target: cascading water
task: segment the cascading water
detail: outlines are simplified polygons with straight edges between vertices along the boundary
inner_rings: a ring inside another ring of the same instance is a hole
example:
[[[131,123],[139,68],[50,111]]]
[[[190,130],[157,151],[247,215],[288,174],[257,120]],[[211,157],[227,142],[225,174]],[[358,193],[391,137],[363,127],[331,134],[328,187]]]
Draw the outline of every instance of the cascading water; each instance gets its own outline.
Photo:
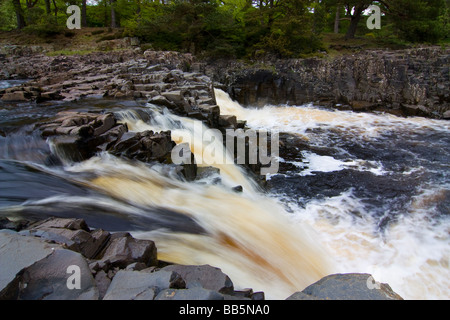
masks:
[[[289,134],[291,146],[298,149],[296,159],[282,159],[287,169],[270,178],[271,196],[283,203],[291,214],[291,219],[312,226],[318,233],[322,243],[337,263],[336,267],[342,272],[362,272],[372,274],[377,281],[389,283],[393,289],[406,299],[448,299],[450,295],[450,182],[449,177],[450,139],[448,122],[421,118],[400,118],[386,114],[373,114],[326,110],[311,106],[294,107],[284,106],[267,106],[261,109],[245,109],[229,99],[223,91],[216,90],[216,100],[230,114],[235,113],[247,121],[250,128],[276,129]]]
[[[184,264],[210,264],[221,268],[233,281],[236,288],[248,287],[265,292],[267,298],[282,299],[331,273],[365,272],[373,274],[377,281],[386,282],[404,298],[449,299],[450,221],[449,217],[450,197],[448,173],[449,145],[449,122],[417,118],[399,118],[389,115],[324,110],[311,105],[298,107],[270,106],[259,109],[247,109],[234,102],[222,91],[216,89],[216,98],[223,114],[235,114],[253,129],[277,130],[282,133],[279,174],[267,175],[268,192],[263,192],[244,170],[233,164],[214,163],[221,171],[192,182],[181,180],[172,166],[138,164],[104,153],[83,162],[52,166],[41,159],[51,150],[31,140],[36,156],[13,148],[14,133],[0,138],[0,167],[1,213],[20,216],[36,216],[55,215],[85,218],[89,225],[112,230],[130,231],[137,237],[153,239],[157,243],[159,259]],[[174,115],[148,104],[134,107],[115,105],[111,108],[122,122],[126,122],[130,131],[171,130],[173,141],[188,141],[196,158],[210,155],[203,149],[212,146],[226,155],[220,138],[205,145],[201,133],[207,129],[198,121]],[[237,184],[244,188],[241,194],[231,190]],[[17,122],[17,133],[23,125]]]

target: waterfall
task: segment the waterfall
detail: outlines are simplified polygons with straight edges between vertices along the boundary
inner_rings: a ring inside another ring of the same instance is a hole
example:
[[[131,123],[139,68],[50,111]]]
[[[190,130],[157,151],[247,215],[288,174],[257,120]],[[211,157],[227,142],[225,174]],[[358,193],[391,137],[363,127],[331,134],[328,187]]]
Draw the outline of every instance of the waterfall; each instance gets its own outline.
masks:
[[[305,224],[293,224],[280,204],[260,192],[255,184],[239,166],[232,164],[217,164],[223,183],[215,184],[208,178],[195,182],[187,182],[172,178],[163,167],[158,165],[152,166],[132,164],[109,155],[105,154],[72,166],[68,170],[73,173],[92,173],[96,177],[83,183],[116,199],[143,206],[166,208],[190,217],[206,231],[201,234],[178,233],[161,229],[148,232],[133,233],[137,238],[153,239],[157,243],[159,259],[182,264],[210,264],[221,268],[235,283],[238,288],[248,287],[266,292],[267,298],[280,299],[285,298],[294,292],[302,289],[333,271],[333,265],[326,250],[318,243],[315,232]],[[117,112],[121,122],[126,122],[131,131],[155,130],[171,130],[173,140],[178,141],[183,137],[189,141],[202,145],[199,137],[195,135],[194,126],[202,125],[199,121],[181,118],[172,114],[167,111],[163,114],[150,109],[151,121],[145,123],[135,111]],[[232,191],[231,186],[242,185],[244,192],[238,193]],[[195,156],[199,156],[198,151],[193,148]],[[222,150],[226,153],[226,149],[221,145]]]

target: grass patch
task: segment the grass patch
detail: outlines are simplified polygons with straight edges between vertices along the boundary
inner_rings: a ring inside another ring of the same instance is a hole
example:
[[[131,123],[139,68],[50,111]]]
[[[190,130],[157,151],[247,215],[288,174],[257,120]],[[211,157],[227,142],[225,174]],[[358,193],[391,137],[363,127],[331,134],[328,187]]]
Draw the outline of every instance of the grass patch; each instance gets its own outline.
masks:
[[[386,49],[395,50],[411,48],[411,44],[393,37],[383,37],[370,33],[363,35],[359,35],[352,39],[345,39],[345,34],[325,33],[323,35],[323,42],[329,57],[333,57],[350,54],[367,49]]]

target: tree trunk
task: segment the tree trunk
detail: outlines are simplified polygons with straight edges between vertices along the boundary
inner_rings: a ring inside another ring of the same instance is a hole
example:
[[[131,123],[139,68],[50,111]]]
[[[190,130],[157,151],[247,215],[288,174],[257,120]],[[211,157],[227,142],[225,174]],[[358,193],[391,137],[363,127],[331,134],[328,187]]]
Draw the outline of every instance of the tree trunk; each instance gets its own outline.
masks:
[[[24,28],[26,25],[26,24],[23,11],[21,5],[20,0],[13,0],[13,3],[16,15],[17,24],[17,28],[20,29]]]
[[[50,0],[45,0],[45,2],[46,14],[49,15],[51,14]]]
[[[349,28],[347,31],[345,38],[346,40],[354,38],[357,30],[358,24],[361,18],[361,16],[364,10],[368,8],[368,5],[362,4],[357,5],[355,8],[354,14],[351,16],[351,20]]]
[[[56,2],[56,0],[52,0],[54,7],[55,11],[54,9],[55,15],[55,23],[57,23],[57,16],[58,10]]]
[[[137,4],[136,13],[138,16],[139,17],[140,17],[141,11],[141,1],[139,0],[137,0],[136,3]]]
[[[85,28],[86,26],[87,28],[87,12],[86,14],[87,6],[87,0],[82,0],[81,17],[81,26]]]
[[[116,28],[118,27],[116,19],[115,2],[115,0],[110,0],[111,10],[111,28]]]
[[[336,12],[335,20],[334,25],[334,33],[337,34],[339,33],[340,14],[340,5],[337,5]]]

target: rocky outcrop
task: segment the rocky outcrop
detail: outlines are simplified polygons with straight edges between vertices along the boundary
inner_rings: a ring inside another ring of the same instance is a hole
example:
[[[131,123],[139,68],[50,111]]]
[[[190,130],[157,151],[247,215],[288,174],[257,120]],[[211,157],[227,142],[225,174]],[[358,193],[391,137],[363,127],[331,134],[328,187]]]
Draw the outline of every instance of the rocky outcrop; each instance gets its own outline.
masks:
[[[125,134],[113,145],[109,148],[107,150],[113,154],[119,156],[124,156],[128,158],[146,162],[156,161],[170,163],[171,151],[176,144],[171,139],[171,131],[163,131],[155,134],[153,131],[145,131],[143,132],[129,132]]]
[[[43,138],[48,139],[56,156],[63,161],[82,161],[88,159],[100,152],[106,151],[116,156],[147,163],[157,162],[167,164],[172,164],[171,153],[176,144],[172,139],[170,131],[153,132],[149,130],[141,132],[129,132],[126,124],[118,123],[117,119],[113,113],[74,112],[66,111],[58,113],[54,119],[43,123],[39,123],[35,126]],[[193,158],[191,163],[183,163],[179,165],[179,171],[187,181],[195,180],[197,173],[197,166]]]
[[[237,61],[224,61],[205,66],[205,72],[214,80],[221,83],[233,99],[244,105],[262,106],[266,104],[281,104],[300,105],[313,102],[320,105],[358,111],[385,111],[405,116],[424,116],[438,118],[443,118],[444,113],[450,109],[450,68],[450,50],[437,47],[422,48],[394,51],[368,50],[350,55],[328,59],[300,59],[269,61],[250,66]]]
[[[148,50],[143,53],[138,50],[122,50],[108,53],[100,52],[91,53],[85,56],[62,56],[50,57],[40,54],[17,56],[12,53],[0,62],[0,79],[31,79],[26,84],[6,89],[0,90],[0,99],[6,102],[15,102],[34,101],[41,103],[50,100],[74,101],[83,98],[105,98],[148,99],[155,103],[171,108],[176,112],[185,115],[193,112],[197,117],[206,112],[206,119],[210,106],[215,104],[214,94],[211,80],[207,76],[190,69],[194,64],[192,55],[175,52],[159,52]]]
[[[48,138],[54,146],[55,152],[61,157],[73,161],[80,161],[88,159],[98,152],[108,150],[113,147],[116,143],[128,129],[125,124],[118,124],[116,119],[112,113],[99,114],[95,113],[77,112],[61,112],[57,114],[56,118],[44,123],[37,124],[36,128],[40,131],[43,138]]]
[[[107,300],[264,300],[264,292],[255,292],[251,289],[235,290],[232,280],[218,268],[208,265],[177,265],[158,260],[156,244],[152,241],[136,239],[126,232],[110,233],[100,229],[91,230],[82,219],[51,218],[37,222],[27,222],[18,232],[7,229],[0,230],[0,300],[96,300],[100,299]],[[370,275],[362,274],[351,274],[347,275],[331,275],[288,297],[289,300],[318,299],[402,299],[388,285],[376,283]],[[3,217],[4,226],[14,226],[13,222]]]
[[[134,50],[105,53],[98,52],[83,56],[64,56],[52,57],[33,55],[24,57],[8,56],[0,62],[0,66],[12,77],[26,77],[34,79],[25,84],[0,90],[0,97],[5,103],[28,102],[45,103],[49,100],[75,101],[84,98],[141,99],[155,105],[167,108],[176,114],[193,118],[201,121],[211,128],[215,128],[224,131],[229,128],[243,128],[246,124],[232,116],[221,115],[215,99],[213,84],[210,78],[198,72],[198,68],[191,55],[174,52],[158,52],[149,50],[142,53]],[[55,119],[37,125],[43,136],[51,141],[56,152],[63,158],[73,161],[80,161],[90,158],[98,152],[107,151],[113,154],[145,162],[156,161],[170,163],[170,153],[174,145],[170,138],[170,132],[155,133],[150,131],[138,133],[129,133],[126,125],[118,123],[112,113],[97,114],[90,112],[60,112]],[[183,164],[181,172],[187,180],[195,180],[197,168],[193,160],[192,164]],[[35,64],[30,66],[29,61]]]
[[[249,64],[235,60],[225,61],[199,62],[192,55],[173,52],[160,52],[149,50],[142,53],[139,49],[92,53],[84,56],[65,56],[49,57],[41,54],[30,52],[23,56],[16,55],[10,50],[0,61],[0,79],[33,79],[27,83],[17,87],[0,90],[0,99],[6,102],[12,102],[60,100],[72,101],[88,97],[105,97],[135,99],[146,99],[152,103],[167,107],[180,114],[206,121],[213,128],[219,127],[219,116],[215,114],[213,84],[228,91],[232,98],[244,105],[286,104],[299,105],[312,102],[323,106],[358,111],[385,111],[404,116],[422,116],[440,118],[450,109],[450,73],[450,50],[437,47],[427,47],[403,50],[367,50],[349,55],[326,59],[315,58],[265,61]]]

